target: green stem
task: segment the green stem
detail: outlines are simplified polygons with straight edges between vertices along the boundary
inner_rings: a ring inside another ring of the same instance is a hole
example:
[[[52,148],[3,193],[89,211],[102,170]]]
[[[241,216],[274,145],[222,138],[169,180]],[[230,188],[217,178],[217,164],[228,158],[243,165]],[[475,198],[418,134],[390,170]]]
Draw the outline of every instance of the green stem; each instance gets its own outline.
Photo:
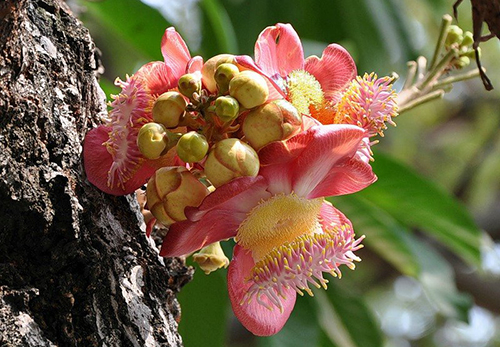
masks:
[[[449,27],[450,26],[452,21],[452,17],[450,15],[446,14],[442,17],[440,32],[432,60],[430,66],[431,71],[436,65],[438,61],[439,56],[441,53],[441,51],[444,46],[447,34]]]
[[[408,70],[405,82],[403,88],[403,90],[410,88],[413,84],[416,75],[417,69],[417,63],[414,61],[409,61],[407,64]]]
[[[399,107],[398,113],[401,114],[404,112],[414,108],[424,103],[431,101],[435,99],[441,98],[445,95],[445,91],[441,89],[429,93],[425,95],[415,99],[412,101]]]
[[[421,84],[418,87],[418,89],[423,90],[426,88],[443,73],[445,69],[451,61],[453,59],[457,57],[458,53],[456,49],[451,49],[441,60],[425,77]]]
[[[441,88],[447,85],[449,85],[457,82],[474,78],[480,75],[479,69],[475,69],[470,71],[469,72],[454,76],[443,79],[442,80],[437,82],[433,87],[435,89]]]

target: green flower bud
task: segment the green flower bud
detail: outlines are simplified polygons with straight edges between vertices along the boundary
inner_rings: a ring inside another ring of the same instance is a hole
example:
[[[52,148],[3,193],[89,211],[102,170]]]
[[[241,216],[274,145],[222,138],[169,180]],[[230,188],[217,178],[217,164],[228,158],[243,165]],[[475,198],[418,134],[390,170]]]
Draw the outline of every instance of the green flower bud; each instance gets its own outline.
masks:
[[[242,129],[246,139],[252,147],[258,150],[271,142],[276,141],[284,140],[292,136],[299,130],[302,123],[301,115],[293,105],[287,101],[283,100],[277,100],[263,105],[249,112],[245,118]]]
[[[238,100],[241,105],[248,109],[261,105],[267,100],[269,93],[268,87],[265,79],[259,74],[250,70],[246,70],[241,72],[230,81],[229,88],[229,94]]]
[[[466,56],[461,56],[463,57],[459,57],[455,62],[454,65],[457,69],[461,69],[469,65],[470,63],[470,58]]]
[[[216,270],[223,267],[226,268],[229,264],[229,259],[225,255],[220,245],[220,242],[215,242],[203,248],[197,253],[193,255],[193,260],[198,263],[200,267],[207,275]]]
[[[167,147],[168,143],[168,138],[166,137],[167,131],[163,125],[154,122],[150,122],[142,126],[138,134],[137,139],[137,145],[141,153],[145,158],[150,159],[155,159],[159,158]]]
[[[228,96],[221,96],[216,99],[215,104],[215,111],[218,117],[224,122],[228,122],[238,117],[239,111],[239,104],[237,100],[232,97]]]
[[[191,131],[183,135],[179,140],[177,144],[177,153],[180,159],[187,163],[191,163],[201,161],[205,156],[208,150],[208,143],[205,137],[195,131]]]
[[[158,221],[167,226],[186,219],[184,212],[185,207],[190,206],[198,207],[202,201],[209,193],[208,189],[188,170],[183,167],[164,167],[157,170],[153,176],[149,180],[146,191],[148,208]]]
[[[187,103],[183,96],[179,93],[174,91],[163,93],[163,94],[159,96],[154,105],[152,112],[154,121],[163,125],[167,128],[174,128],[178,126],[180,120],[184,114]]]
[[[463,40],[463,30],[459,27],[455,25],[451,25],[448,30],[447,36],[445,41],[445,45],[449,47],[450,46],[455,43],[461,44]]]
[[[217,142],[209,154],[205,163],[205,173],[207,178],[215,187],[219,187],[235,178],[242,176],[257,176],[260,165],[258,156],[254,149],[240,140],[235,138],[230,138]]]
[[[240,73],[238,68],[236,65],[229,63],[222,63],[216,70],[214,76],[218,89],[221,94],[226,94],[229,90],[229,84],[233,77],[234,77]]]
[[[198,93],[198,95],[201,91],[202,84],[201,79],[194,74],[186,74],[182,76],[181,76],[178,82],[178,88],[181,93],[187,97],[191,99],[194,93]]]
[[[473,35],[470,31],[466,31],[464,35],[463,34],[463,39],[461,43],[462,46],[470,46],[473,44],[474,40]]]
[[[475,50],[474,49],[470,49],[462,55],[471,59],[475,59],[476,58],[475,54]],[[477,48],[478,52],[479,58],[481,58],[481,48],[479,47]]]
[[[234,60],[234,55],[226,54],[222,54],[215,56],[206,61],[201,70],[202,76],[202,80],[205,87],[209,92],[214,93],[217,91],[216,80],[215,82],[214,76],[215,72],[219,65],[226,63],[232,63]]]

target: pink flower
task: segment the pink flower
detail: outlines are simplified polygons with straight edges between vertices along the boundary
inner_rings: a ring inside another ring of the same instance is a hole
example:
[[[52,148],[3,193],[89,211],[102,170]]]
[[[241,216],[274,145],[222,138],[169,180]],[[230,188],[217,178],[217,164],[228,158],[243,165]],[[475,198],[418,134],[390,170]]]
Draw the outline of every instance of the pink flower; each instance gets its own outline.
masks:
[[[305,60],[302,46],[299,37],[291,25],[278,23],[277,25],[266,28],[259,36],[255,45],[255,64],[247,57],[237,57],[237,61],[243,66],[262,73],[270,78],[276,88],[301,112],[308,115],[313,111],[313,115],[321,116],[319,111],[334,105],[340,100],[343,91],[356,75],[356,66],[349,53],[342,46],[335,44],[330,44],[324,50],[321,58],[312,55]],[[328,112],[328,119],[318,119],[324,124],[333,124],[333,112]]]
[[[248,330],[257,335],[271,335],[277,333],[286,322],[294,306],[297,293],[310,292],[309,283],[326,287],[327,280],[323,278],[323,271],[340,277],[339,266],[343,264],[354,269],[353,261],[360,260],[352,253],[359,249],[362,238],[355,239],[351,223],[341,212],[325,201],[323,197],[353,193],[373,183],[376,179],[369,164],[359,158],[356,154],[365,136],[365,131],[356,125],[315,125],[284,142],[271,143],[260,151],[261,169],[257,177],[239,177],[218,188],[206,198],[198,208],[186,208],[185,212],[188,219],[172,225],[164,240],[160,255],[165,256],[182,256],[217,241],[233,238],[237,241],[228,272],[228,290],[233,309],[237,317]]]
[[[113,108],[109,114],[109,118],[105,124],[91,130],[85,137],[83,154],[85,170],[89,181],[104,192],[115,195],[122,195],[131,193],[144,184],[158,167],[167,165],[171,159],[167,158],[161,158],[157,160],[148,160],[140,153],[136,143],[137,135],[141,127],[145,124],[152,121],[152,107],[154,102],[159,95],[169,90],[176,88],[179,77],[188,72],[200,71],[203,63],[201,57],[191,57],[186,44],[174,28],[167,28],[162,39],[161,49],[165,62],[152,62],[143,66],[132,76],[123,81],[117,79],[116,84],[122,88],[120,94],[114,97],[114,101],[109,105]]]

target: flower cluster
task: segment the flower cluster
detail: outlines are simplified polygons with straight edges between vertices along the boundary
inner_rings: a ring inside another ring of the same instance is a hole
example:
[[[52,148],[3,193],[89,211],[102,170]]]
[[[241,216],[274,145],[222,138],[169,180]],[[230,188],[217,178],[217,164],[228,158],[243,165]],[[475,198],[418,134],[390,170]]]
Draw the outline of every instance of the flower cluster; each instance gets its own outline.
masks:
[[[166,29],[161,48],[165,61],[149,63],[125,81],[117,81],[123,91],[112,101],[109,122],[87,133],[84,146],[84,164],[89,181],[105,192],[116,195],[129,194],[147,182],[147,207],[158,221],[169,228],[161,249],[161,256],[184,256],[201,249],[194,257],[206,273],[228,264],[218,242],[233,237],[236,243],[228,271],[228,290],[234,312],[245,327],[256,335],[273,335],[282,328],[292,311],[297,294],[311,293],[309,285],[326,288],[325,272],[340,278],[342,264],[353,270],[363,237],[356,238],[350,220],[327,201],[324,197],[355,193],[377,180],[370,165],[372,137],[380,134],[397,114],[395,95],[388,77],[379,79],[373,74],[357,77],[355,62],[345,49],[335,43],[326,47],[321,58],[314,56],[305,58],[299,37],[290,24],[278,24],[263,30],[255,44],[255,59],[248,56],[218,55],[205,61],[200,57],[191,57],[185,43],[173,28]]]

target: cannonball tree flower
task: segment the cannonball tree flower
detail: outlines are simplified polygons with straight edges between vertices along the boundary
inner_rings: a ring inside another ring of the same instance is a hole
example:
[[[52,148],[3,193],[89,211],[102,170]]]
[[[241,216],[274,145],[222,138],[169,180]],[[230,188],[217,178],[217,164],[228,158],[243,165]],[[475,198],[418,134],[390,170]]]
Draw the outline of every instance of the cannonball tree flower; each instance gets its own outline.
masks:
[[[326,201],[324,197],[353,193],[366,187],[376,180],[370,165],[355,155],[367,132],[358,126],[333,124],[329,125],[314,125],[285,141],[274,142],[261,149],[259,153],[261,164],[259,175],[255,177],[238,177],[219,187],[204,199],[198,208],[185,208],[186,220],[173,224],[164,239],[160,254],[168,257],[186,255],[212,243],[231,238],[235,238],[236,244],[228,272],[228,289],[233,311],[244,326],[254,334],[265,336],[277,333],[286,322],[295,304],[296,294],[310,293],[309,284],[326,287],[327,280],[323,276],[324,272],[340,277],[340,265],[354,268],[353,261],[360,260],[353,252],[361,248],[362,237],[356,239],[350,221],[339,211]]]
[[[178,80],[184,73],[197,73],[201,76],[202,57],[191,58],[188,48],[180,35],[172,28],[167,28],[161,42],[161,51],[165,62],[151,62],[143,66],[133,75],[129,77],[124,81],[117,79],[116,84],[122,89],[110,105],[112,109],[105,124],[93,129],[86,135],[84,143],[84,165],[88,180],[104,192],[115,195],[122,195],[131,193],[144,184],[153,174],[157,168],[171,163],[173,157],[165,156],[155,160],[149,160],[142,155],[136,143],[138,133],[143,125],[153,120],[152,115],[153,104],[159,95],[177,87]]]
[[[322,57],[312,56],[305,59],[300,38],[291,25],[278,23],[274,26],[267,27],[259,36],[255,45],[255,64],[250,58],[245,56],[237,57],[237,62],[245,67],[259,72],[268,77],[277,90],[303,114],[314,117],[323,124],[341,123],[357,125],[367,130],[367,136],[371,137],[377,134],[382,135],[386,122],[395,125],[391,118],[397,116],[396,94],[391,87],[392,79],[388,77],[378,78],[373,74],[366,74],[362,77],[356,76],[357,72],[356,66],[348,51],[338,44],[330,44],[323,50]]]

